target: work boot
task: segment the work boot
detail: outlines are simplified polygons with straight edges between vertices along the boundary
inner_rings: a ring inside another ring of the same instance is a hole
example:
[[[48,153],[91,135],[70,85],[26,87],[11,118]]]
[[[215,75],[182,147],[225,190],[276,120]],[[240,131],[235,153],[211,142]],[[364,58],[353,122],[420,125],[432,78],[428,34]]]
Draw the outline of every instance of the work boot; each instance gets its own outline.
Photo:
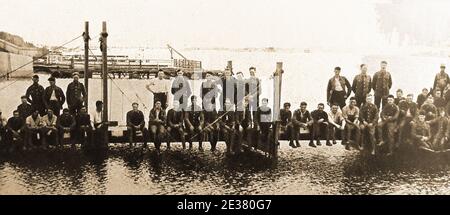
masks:
[[[184,150],[186,149],[186,145],[184,141],[182,144],[183,151]]]
[[[336,145],[338,143],[336,142],[338,141],[334,140],[332,141],[333,145]]]
[[[302,146],[300,144],[299,141],[296,141],[296,146],[297,148]]]
[[[312,140],[309,142],[309,146],[315,148],[317,147]]]
[[[321,146],[322,145],[319,139],[318,141],[317,139],[316,144],[317,146]]]
[[[351,150],[350,145],[351,144],[347,144],[345,147],[346,150],[350,151]]]
[[[333,146],[333,145],[330,141],[326,141],[326,146]]]
[[[192,142],[190,142],[189,145],[189,150],[192,150]]]
[[[290,141],[289,143],[289,147],[290,146],[293,148],[298,148],[294,145],[293,141]]]

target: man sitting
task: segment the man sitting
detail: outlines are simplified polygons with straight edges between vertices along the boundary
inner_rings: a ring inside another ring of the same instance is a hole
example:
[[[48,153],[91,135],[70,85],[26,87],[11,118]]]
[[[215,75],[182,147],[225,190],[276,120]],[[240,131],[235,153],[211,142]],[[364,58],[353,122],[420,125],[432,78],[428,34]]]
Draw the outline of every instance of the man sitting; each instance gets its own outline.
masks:
[[[91,122],[90,116],[87,112],[86,106],[82,106],[79,113],[75,118],[77,126],[77,131],[80,144],[83,146],[91,145],[92,141],[92,134],[93,130]]]
[[[57,122],[56,123],[59,133],[59,143],[61,147],[66,139],[67,140],[72,144],[72,147],[75,147],[75,140],[74,142],[75,135],[76,123],[75,119],[70,113],[69,109],[67,108],[66,108],[62,110],[64,111],[63,112],[61,116],[57,118]]]
[[[387,99],[388,103],[387,105],[383,107],[383,109],[380,114],[381,120],[381,121],[378,125],[378,133],[380,142],[379,145],[384,145],[383,134],[386,134],[387,138],[389,151],[387,155],[389,156],[393,154],[394,147],[396,146],[395,141],[395,135],[397,123],[397,120],[400,112],[398,106],[394,104],[394,96],[390,95],[389,95]],[[388,132],[387,133],[382,131],[386,130]]]
[[[211,151],[214,152],[216,151],[216,146],[218,141],[220,129],[220,124],[218,118],[218,113],[216,109],[214,104],[207,100],[205,101],[204,99],[204,106],[205,108],[204,113],[205,125],[204,132],[205,134],[208,138],[211,144]]]
[[[1,109],[0,111],[0,146],[4,144],[6,142],[5,137],[6,139],[6,132],[7,120],[2,113]]]
[[[321,146],[320,139],[320,135],[323,131],[327,137],[328,136],[327,132],[328,128],[328,116],[326,112],[324,110],[324,104],[319,102],[317,110],[315,110],[311,113],[311,117],[313,121],[312,128],[312,133],[310,141],[309,146],[314,147]],[[316,140],[317,146],[314,144],[313,140]]]
[[[184,120],[184,113],[182,109],[178,100],[174,100],[173,103],[173,108],[168,111],[167,116],[167,132],[169,136],[167,144],[168,149],[170,149],[170,141],[174,141],[174,136],[175,136],[179,137],[182,143],[183,149],[185,149],[185,137],[183,124]]]
[[[361,107],[360,114],[360,128],[362,135],[361,141],[363,148],[367,146],[370,146],[372,156],[373,155],[375,155],[376,142],[375,137],[375,132],[379,117],[378,114],[378,110],[377,106],[373,103],[373,97],[370,93],[366,98],[366,103]],[[367,140],[368,144],[364,144]]]
[[[235,151],[235,140],[236,132],[235,128],[236,124],[236,115],[234,110],[234,106],[231,102],[229,98],[225,98],[224,110],[220,111],[218,115],[222,116],[220,123],[220,127],[221,131],[225,138],[225,142],[227,146],[227,154],[233,154]]]
[[[202,142],[204,138],[203,128],[204,124],[204,117],[202,109],[198,104],[197,106],[197,97],[192,95],[191,100],[191,104],[186,110],[185,114],[185,118],[186,126],[188,130],[189,140],[188,139],[189,145],[189,150],[193,149],[192,148],[192,142],[195,136],[199,142],[199,150],[203,152]]]
[[[331,105],[331,110],[328,114],[328,123],[329,121],[328,130],[327,146],[331,146],[332,145],[329,141],[329,139],[332,139],[332,143],[336,145],[336,135],[337,131],[341,131],[341,137],[344,137],[343,130],[344,132],[345,124],[345,120],[342,115],[342,113],[339,109],[339,105],[335,103]]]
[[[290,135],[290,142],[293,142],[294,139],[296,143],[296,147],[300,147],[299,140],[298,142],[299,136],[299,130],[302,129],[306,130],[307,129],[311,130],[312,119],[308,110],[307,109],[307,103],[305,102],[301,102],[300,107],[300,109],[298,109],[294,112],[291,122],[292,120],[292,125]],[[309,135],[312,135],[312,131],[311,134]]]
[[[411,135],[416,146],[419,148],[426,150],[431,150],[430,142],[430,136],[431,138],[430,132],[430,128],[428,124],[427,124],[425,120],[426,116],[425,117],[426,113],[425,111],[420,111],[419,113],[418,120],[412,124]]]
[[[43,143],[44,147],[47,147],[49,142],[47,141],[53,141],[54,145],[59,145],[58,140],[57,118],[57,116],[53,114],[53,110],[48,108],[47,112],[47,116],[46,114],[42,119],[43,123],[42,134],[43,132]]]
[[[145,121],[143,112],[139,110],[139,104],[135,102],[132,105],[132,110],[128,112],[126,117],[127,123],[127,131],[128,139],[130,143],[130,148],[135,142],[136,138],[138,134],[141,134],[143,138],[144,146],[145,148],[147,145],[147,134],[148,130],[145,127]]]
[[[345,146],[346,150],[350,150],[350,146],[352,145],[361,150],[360,141],[359,116],[359,108],[355,105],[357,104],[356,100],[353,96],[350,100],[349,105],[343,108],[342,113],[343,111],[343,116],[346,122],[345,131],[345,139],[346,141]],[[355,137],[353,139],[352,136],[353,133],[355,133]]]
[[[24,139],[26,127],[25,121],[24,119],[20,117],[19,111],[15,110],[13,113],[13,117],[9,118],[6,127],[7,128],[6,135],[6,143],[11,144],[8,150],[12,151],[16,149],[20,149],[22,146],[25,150],[25,143]]]
[[[166,132],[165,128],[166,116],[165,111],[163,110],[161,105],[162,105],[160,101],[156,101],[154,104],[154,108],[150,111],[149,118],[149,130],[152,138],[154,141],[157,154],[158,152],[159,154],[160,150],[161,143],[165,136]]]
[[[31,116],[27,117],[26,122],[26,128],[25,132],[26,136],[26,142],[24,148],[24,149],[29,148],[35,148],[35,146],[40,146],[42,143],[42,131],[43,123],[38,110],[34,110]]]

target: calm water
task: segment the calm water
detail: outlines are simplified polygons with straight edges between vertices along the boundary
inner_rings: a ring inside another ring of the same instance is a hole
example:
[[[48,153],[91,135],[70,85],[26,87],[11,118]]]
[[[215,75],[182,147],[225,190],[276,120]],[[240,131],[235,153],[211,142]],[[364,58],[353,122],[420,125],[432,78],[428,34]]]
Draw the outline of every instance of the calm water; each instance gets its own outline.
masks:
[[[345,151],[341,145],[330,147],[323,146],[316,149],[307,147],[304,141],[301,149],[291,149],[283,141],[278,162],[271,162],[259,154],[249,152],[234,158],[225,157],[222,153],[213,154],[208,151],[201,153],[195,150],[191,152],[181,150],[178,145],[171,151],[165,151],[158,157],[151,147],[147,150],[135,149],[131,150],[126,146],[111,146],[110,151],[98,152],[87,152],[80,150],[64,149],[60,151],[45,151],[27,152],[11,155],[2,153],[0,160],[0,194],[450,194],[449,168],[444,159],[411,159],[407,157],[393,159],[366,157],[356,152]]]

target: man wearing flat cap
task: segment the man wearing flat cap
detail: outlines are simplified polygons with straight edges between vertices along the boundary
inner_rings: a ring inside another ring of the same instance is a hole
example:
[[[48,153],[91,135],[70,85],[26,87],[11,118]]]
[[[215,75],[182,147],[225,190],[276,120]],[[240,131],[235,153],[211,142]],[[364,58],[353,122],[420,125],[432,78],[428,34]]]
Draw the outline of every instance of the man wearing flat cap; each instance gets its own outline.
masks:
[[[68,107],[71,113],[71,114],[76,115],[74,114],[80,113],[79,112],[85,101],[86,97],[86,92],[85,88],[83,84],[79,82],[79,75],[76,71],[73,74],[73,82],[70,83],[67,88],[66,94]]]
[[[38,110],[40,115],[42,116],[46,115],[45,106],[43,99],[44,92],[44,88],[39,83],[39,76],[37,75],[32,76],[33,84],[29,87],[28,88],[25,95],[28,101],[31,105],[34,110]]]
[[[441,64],[440,68],[440,72],[436,74],[433,87],[433,91],[436,92],[436,90],[440,90],[442,93],[449,82],[450,84],[450,79],[448,74],[445,71],[446,68],[445,64]]]
[[[57,86],[56,85],[56,81],[54,77],[50,77],[48,80],[50,85],[45,89],[44,94],[44,98],[43,96],[44,103],[47,109],[51,109],[52,110],[54,115],[58,117],[60,116],[60,112],[66,99],[64,94],[61,88]]]

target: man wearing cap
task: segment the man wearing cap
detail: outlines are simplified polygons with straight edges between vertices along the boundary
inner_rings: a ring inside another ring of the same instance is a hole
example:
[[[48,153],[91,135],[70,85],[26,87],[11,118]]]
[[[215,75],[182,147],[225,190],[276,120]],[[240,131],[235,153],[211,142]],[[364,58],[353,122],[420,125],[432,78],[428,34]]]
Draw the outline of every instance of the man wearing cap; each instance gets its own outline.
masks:
[[[42,87],[39,83],[39,77],[38,75],[34,75],[32,79],[33,80],[33,84],[29,87],[28,88],[25,95],[27,99],[27,100],[31,105],[34,110],[38,110],[39,114],[42,116],[46,115],[45,108],[45,104],[43,100],[44,90],[43,85]]]
[[[161,144],[166,135],[165,122],[166,124],[166,114],[164,109],[162,109],[162,106],[160,101],[156,101],[149,115],[149,130],[152,138],[155,144],[156,152],[159,153]]]
[[[19,112],[20,118],[21,116],[24,120],[29,116],[30,116],[33,110],[32,106],[28,103],[26,95],[21,97],[21,102],[22,102],[17,108],[17,109]]]
[[[75,116],[76,126],[77,131],[78,135],[78,139],[79,143],[83,146],[90,145],[92,142],[92,132],[93,130],[90,118],[90,116],[87,112],[86,106],[82,106],[79,113]]]
[[[126,117],[127,127],[127,131],[128,139],[131,147],[134,144],[138,133],[141,133],[143,138],[144,147],[147,147],[147,135],[148,131],[145,127],[145,120],[143,112],[139,110],[139,104],[135,102],[132,105],[132,110],[128,112],[127,113]]]
[[[381,70],[375,73],[373,77],[372,83],[372,87],[374,91],[375,97],[375,104],[379,110],[382,103],[383,107],[385,105],[387,101],[387,97],[390,93],[389,92],[392,86],[392,81],[391,74],[386,70],[387,68],[387,62],[382,60],[381,65]]]
[[[180,104],[180,107],[184,110],[187,108],[188,104],[188,98],[192,95],[192,91],[188,78],[184,76],[184,72],[182,70],[178,70],[177,72],[177,76],[172,83],[171,93],[173,94],[174,98],[174,100],[178,100]]]
[[[367,65],[365,64],[361,64],[360,67],[361,73],[355,76],[354,81],[353,79],[352,91],[354,92],[356,100],[357,100],[357,106],[360,107],[365,101],[367,94],[370,93],[372,84],[372,80],[370,76],[370,75],[367,74]]]
[[[106,132],[106,126],[107,122],[103,122],[103,102],[99,100],[97,101],[96,102],[96,108],[94,112],[93,111],[91,115],[92,117],[93,131],[93,135],[94,143],[99,143],[97,144],[103,143],[104,132]]]
[[[65,103],[65,99],[66,99],[62,90],[60,87],[56,86],[56,81],[54,77],[50,77],[48,80],[50,84],[51,85],[47,87],[44,92],[44,98],[43,96],[44,103],[47,109],[51,109],[52,110],[54,115],[59,116],[63,105]]]
[[[68,85],[66,93],[67,99],[68,107],[71,113],[75,115],[76,114],[80,111],[81,107],[83,107],[83,102],[85,101],[86,97],[86,93],[85,88],[83,84],[79,82],[79,75],[77,72],[73,73],[73,82],[72,82]]]
[[[156,101],[160,101],[161,104],[163,109],[166,109],[168,105],[167,102],[168,95],[170,88],[168,80],[164,79],[165,73],[161,70],[159,70],[159,71],[156,78],[151,79],[147,85],[146,84],[146,89],[152,93],[153,95],[153,105],[155,105]]]
[[[329,78],[327,89],[327,100],[329,105],[336,103],[340,106],[341,110],[346,104],[346,100],[351,93],[352,88],[349,81],[343,76],[340,76],[341,68],[337,66],[334,70],[335,75],[330,79]]]
[[[76,124],[75,118],[71,115],[69,110],[68,108],[64,108],[62,114],[57,118],[57,122],[56,122],[59,133],[59,142],[62,146],[64,139],[69,139],[69,141],[72,145],[72,147],[75,147],[74,143]]]
[[[433,86],[433,90],[435,91],[437,90],[441,90],[442,93],[449,82],[450,84],[450,79],[449,75],[445,72],[446,66],[443,64],[441,64],[440,68],[440,72],[436,74]]]
[[[256,68],[254,67],[250,67],[249,70],[250,76],[247,80],[246,95],[249,99],[249,103],[250,111],[254,113],[255,114],[257,110],[258,107],[260,106],[259,101],[262,89],[261,88],[261,81],[256,75]]]
[[[24,140],[25,128],[25,119],[21,118],[18,111],[16,110],[14,111],[13,112],[13,117],[9,118],[6,126],[7,128],[6,138],[6,142],[11,146],[10,150],[19,149],[17,148],[25,147],[22,145],[26,144]]]

